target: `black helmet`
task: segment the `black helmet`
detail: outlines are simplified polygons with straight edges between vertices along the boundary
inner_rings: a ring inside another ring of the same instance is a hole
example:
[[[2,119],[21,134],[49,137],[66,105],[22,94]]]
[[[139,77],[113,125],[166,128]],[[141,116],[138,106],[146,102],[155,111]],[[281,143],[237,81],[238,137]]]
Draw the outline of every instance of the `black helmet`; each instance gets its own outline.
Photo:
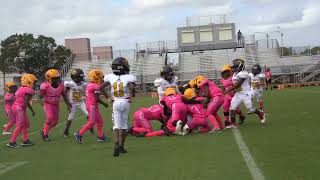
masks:
[[[174,76],[173,70],[170,66],[166,65],[164,66],[160,69],[160,76],[164,78],[166,80],[170,82],[171,81],[173,76]]]
[[[254,64],[252,67],[252,73],[255,75],[260,74],[262,70],[261,71],[261,66],[258,64]]]
[[[240,59],[235,59],[233,60],[233,64],[232,68],[233,72],[237,73],[244,70],[245,68],[244,60]]]
[[[122,57],[117,57],[119,58],[115,58],[112,63],[111,67],[114,74],[117,75],[129,74],[130,68],[130,64],[129,66],[128,60]]]
[[[71,78],[74,82],[78,83],[82,83],[80,82],[84,81],[84,74],[83,70],[79,69],[72,69],[70,73]]]

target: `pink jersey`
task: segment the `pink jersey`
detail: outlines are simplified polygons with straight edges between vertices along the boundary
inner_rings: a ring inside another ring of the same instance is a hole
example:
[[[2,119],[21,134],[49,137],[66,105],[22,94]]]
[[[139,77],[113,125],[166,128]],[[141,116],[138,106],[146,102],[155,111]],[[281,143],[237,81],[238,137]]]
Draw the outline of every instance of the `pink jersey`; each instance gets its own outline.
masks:
[[[206,111],[203,105],[204,104],[188,104],[187,107],[188,114],[189,113],[193,116],[191,117],[205,118],[206,116]]]
[[[13,106],[18,106],[24,109],[26,109],[26,105],[25,102],[26,94],[28,94],[32,96],[35,94],[35,91],[31,88],[23,86],[19,88],[18,89],[15,94],[15,98],[16,98],[13,104]]]
[[[15,98],[15,97],[13,93],[7,93],[4,97],[5,105],[5,109],[11,109],[13,102],[14,104]]]
[[[272,75],[271,71],[266,71],[265,74],[266,79],[270,79]]]
[[[97,99],[95,94],[97,93],[101,93],[100,88],[102,86],[96,83],[89,83],[86,88],[86,104],[89,105],[97,105],[98,101],[98,99]]]
[[[172,105],[176,103],[183,103],[182,100],[182,96],[177,94],[177,95],[164,96],[160,101],[160,103],[164,103],[163,102],[167,105],[170,110],[172,110]]]
[[[59,104],[60,98],[64,91],[64,86],[62,82],[57,88],[53,88],[50,83],[46,82],[44,82],[40,85],[40,89],[39,94],[43,96],[44,96],[44,102],[48,104]]]
[[[217,85],[213,82],[207,79],[205,79],[200,85],[200,89],[203,93],[204,91],[205,85],[206,85],[210,86],[208,87],[210,94],[211,98],[215,97],[216,96],[223,96],[223,93],[222,92]]]
[[[143,112],[145,119],[150,120],[160,120],[162,116],[163,111],[163,107],[162,106],[157,104],[158,105],[154,105],[148,108],[144,108],[138,109]]]
[[[225,89],[226,90],[228,90],[232,88],[233,86],[232,76],[231,76],[227,79],[223,79],[222,77],[221,82],[221,83]],[[233,91],[228,93],[229,95],[234,96],[234,93],[236,92]]]

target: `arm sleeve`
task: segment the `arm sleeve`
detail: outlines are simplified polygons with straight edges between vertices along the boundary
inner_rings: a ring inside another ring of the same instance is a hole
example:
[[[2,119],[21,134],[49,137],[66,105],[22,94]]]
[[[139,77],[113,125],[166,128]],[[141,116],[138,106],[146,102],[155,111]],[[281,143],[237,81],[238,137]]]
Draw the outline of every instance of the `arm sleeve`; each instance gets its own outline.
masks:
[[[47,88],[46,84],[42,83],[40,86],[39,94],[42,95],[46,94],[46,88]]]
[[[165,91],[164,92],[163,86],[158,86],[157,90],[159,95],[163,96]]]

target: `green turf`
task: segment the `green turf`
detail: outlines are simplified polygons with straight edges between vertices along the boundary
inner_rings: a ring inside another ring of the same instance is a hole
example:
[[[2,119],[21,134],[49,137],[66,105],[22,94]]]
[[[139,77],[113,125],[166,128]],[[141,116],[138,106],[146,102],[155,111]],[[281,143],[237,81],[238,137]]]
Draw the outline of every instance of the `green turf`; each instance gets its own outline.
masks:
[[[96,137],[88,134],[84,136],[82,145],[77,144],[72,137],[64,139],[62,135],[67,115],[66,110],[62,107],[61,120],[57,128],[53,129],[50,134],[53,141],[46,143],[41,141],[39,130],[44,120],[43,110],[35,104],[37,114],[35,118],[30,117],[31,121],[30,139],[37,144],[32,147],[13,150],[5,147],[9,137],[0,136],[0,163],[27,161],[29,163],[0,175],[0,179],[11,180],[17,180],[21,179],[28,180],[44,179],[48,180],[67,179],[118,179],[140,180],[145,179],[181,179],[185,180],[222,179],[252,179],[250,173],[240,152],[231,130],[227,130],[219,134],[196,134],[184,137],[167,137],[141,138],[129,137],[127,142],[128,154],[116,158],[112,157],[112,142],[97,144]],[[268,122],[266,126],[261,126],[254,115],[248,116],[245,125],[240,128],[241,133],[251,153],[266,179],[276,180],[295,179],[299,180],[306,179],[318,179],[320,174],[318,170],[320,166],[320,134],[318,129],[320,122],[317,116],[319,112],[320,88],[306,88],[290,89],[283,91],[270,91],[265,94],[265,108],[267,112]],[[105,131],[107,135],[111,136],[111,108],[105,109],[101,106],[101,110],[105,121]],[[139,107],[152,105],[158,101],[148,97],[143,98],[137,98],[132,107],[132,112]],[[72,132],[77,131],[85,122],[85,118],[79,112],[77,118],[72,127]],[[0,126],[4,123],[3,107],[0,107]],[[0,171],[4,166],[0,164]]]

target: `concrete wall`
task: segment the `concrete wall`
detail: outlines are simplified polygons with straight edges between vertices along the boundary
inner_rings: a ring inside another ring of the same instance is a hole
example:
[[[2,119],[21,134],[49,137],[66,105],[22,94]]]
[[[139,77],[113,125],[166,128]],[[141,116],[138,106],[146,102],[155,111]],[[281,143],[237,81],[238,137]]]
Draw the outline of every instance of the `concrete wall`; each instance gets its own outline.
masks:
[[[233,48],[237,46],[237,39],[236,35],[235,24],[233,23],[228,23],[224,24],[213,24],[201,26],[177,27],[177,34],[178,46],[180,50],[185,51],[207,50],[212,49],[220,49]],[[232,39],[228,40],[219,40],[219,30],[225,28],[231,28],[232,34]],[[194,31],[194,38],[195,42],[193,43],[182,43],[182,33],[186,31]],[[200,42],[200,31],[207,30],[209,29],[212,30],[212,37],[213,37],[212,41],[202,42]]]
[[[74,55],[75,53],[75,60],[78,61],[91,61],[91,50],[90,39],[86,38],[76,38],[74,39],[65,39],[65,47],[71,49],[73,53]]]

